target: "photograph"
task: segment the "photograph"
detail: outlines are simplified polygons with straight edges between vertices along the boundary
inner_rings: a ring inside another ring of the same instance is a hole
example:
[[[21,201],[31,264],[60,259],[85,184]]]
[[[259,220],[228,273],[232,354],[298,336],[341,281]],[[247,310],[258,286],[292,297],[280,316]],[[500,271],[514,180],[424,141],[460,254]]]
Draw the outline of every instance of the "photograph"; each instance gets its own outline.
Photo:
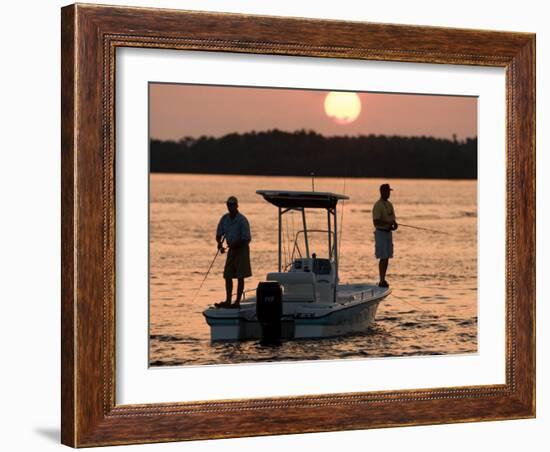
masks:
[[[478,349],[477,107],[478,97],[434,94],[360,92],[250,86],[229,86],[148,82],[149,147],[149,367],[347,359],[359,359],[476,353]]]

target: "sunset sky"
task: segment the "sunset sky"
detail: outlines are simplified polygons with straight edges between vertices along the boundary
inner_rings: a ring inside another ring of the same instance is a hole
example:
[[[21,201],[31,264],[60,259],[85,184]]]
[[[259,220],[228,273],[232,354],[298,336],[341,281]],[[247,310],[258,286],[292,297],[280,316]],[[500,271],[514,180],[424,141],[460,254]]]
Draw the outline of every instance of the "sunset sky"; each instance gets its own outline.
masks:
[[[357,93],[360,103],[360,111],[357,117],[357,101],[352,97],[353,106],[344,98],[341,107],[336,106],[336,118],[329,117],[325,108],[325,101],[328,91],[210,86],[150,83],[150,138],[165,140],[178,140],[184,136],[197,137],[204,135],[217,137],[236,132],[240,133],[276,129],[291,132],[301,129],[311,130],[326,136],[375,134],[379,135],[430,136],[441,138],[450,138],[455,134],[460,139],[477,136],[477,98],[471,97],[368,93]]]

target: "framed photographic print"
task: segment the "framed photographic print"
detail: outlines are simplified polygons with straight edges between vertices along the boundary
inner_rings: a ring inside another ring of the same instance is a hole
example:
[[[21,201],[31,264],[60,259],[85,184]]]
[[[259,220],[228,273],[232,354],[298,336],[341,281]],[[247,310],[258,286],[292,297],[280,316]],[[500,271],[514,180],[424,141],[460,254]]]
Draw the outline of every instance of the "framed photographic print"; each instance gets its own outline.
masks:
[[[535,265],[534,34],[83,5],[62,8],[62,443],[77,447],[534,417],[535,413],[534,275]]]

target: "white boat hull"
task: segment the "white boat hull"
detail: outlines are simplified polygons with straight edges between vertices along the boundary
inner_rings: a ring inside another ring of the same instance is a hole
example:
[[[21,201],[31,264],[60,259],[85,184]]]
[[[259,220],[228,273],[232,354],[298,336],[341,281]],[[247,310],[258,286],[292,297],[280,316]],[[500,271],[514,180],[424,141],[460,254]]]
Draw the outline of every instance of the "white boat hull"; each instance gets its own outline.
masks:
[[[301,339],[330,337],[365,332],[374,321],[379,302],[392,292],[388,289],[381,289],[375,286],[357,285],[353,286],[342,286],[341,296],[338,303],[327,305],[312,303],[283,302],[282,339]],[[262,326],[256,317],[255,300],[241,304],[241,309],[220,309],[210,308],[204,311],[205,318],[211,329],[211,341],[236,341],[258,339],[262,339]]]
[[[295,325],[294,338],[311,338],[330,337],[355,333],[365,332],[370,326],[374,320],[379,303],[379,301],[361,303],[348,309],[352,312],[337,312],[328,316],[327,318],[321,318],[316,320],[300,319],[295,319]]]

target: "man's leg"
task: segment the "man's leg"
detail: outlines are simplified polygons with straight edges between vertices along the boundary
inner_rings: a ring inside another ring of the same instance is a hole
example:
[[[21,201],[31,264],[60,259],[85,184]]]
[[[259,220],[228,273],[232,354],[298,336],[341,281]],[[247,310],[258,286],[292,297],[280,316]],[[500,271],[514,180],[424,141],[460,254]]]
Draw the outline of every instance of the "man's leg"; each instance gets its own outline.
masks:
[[[226,299],[225,304],[229,305],[231,303],[233,286],[232,278],[225,278],[226,295]]]
[[[236,298],[235,306],[239,306],[242,296],[244,289],[244,278],[238,278],[238,282]]]
[[[380,282],[386,281],[385,280],[385,276],[387,271],[389,259],[387,258],[385,259],[380,259],[379,264],[379,268]]]

